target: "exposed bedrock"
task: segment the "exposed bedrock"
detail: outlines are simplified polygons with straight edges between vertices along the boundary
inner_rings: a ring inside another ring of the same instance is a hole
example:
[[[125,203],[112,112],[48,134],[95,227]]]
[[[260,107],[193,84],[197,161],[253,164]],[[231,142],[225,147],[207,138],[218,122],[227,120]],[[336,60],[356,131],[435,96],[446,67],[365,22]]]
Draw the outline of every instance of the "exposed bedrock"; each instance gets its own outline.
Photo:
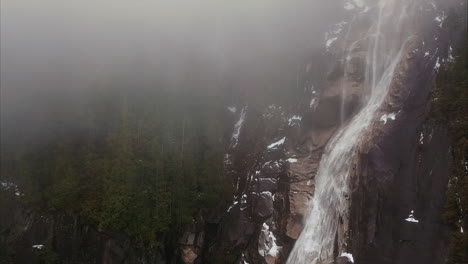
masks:
[[[366,142],[360,148],[356,161],[352,185],[353,189],[351,208],[349,246],[359,263],[395,263],[399,264],[422,263],[443,263],[444,253],[444,241],[446,229],[441,218],[443,212],[445,197],[445,190],[450,169],[450,160],[449,143],[446,129],[437,125],[424,122],[427,109],[427,98],[431,85],[431,67],[427,70],[422,60],[409,56],[400,63],[397,75],[390,90],[390,94],[382,111],[382,115],[391,112],[397,113],[395,120],[382,122],[368,133]]]

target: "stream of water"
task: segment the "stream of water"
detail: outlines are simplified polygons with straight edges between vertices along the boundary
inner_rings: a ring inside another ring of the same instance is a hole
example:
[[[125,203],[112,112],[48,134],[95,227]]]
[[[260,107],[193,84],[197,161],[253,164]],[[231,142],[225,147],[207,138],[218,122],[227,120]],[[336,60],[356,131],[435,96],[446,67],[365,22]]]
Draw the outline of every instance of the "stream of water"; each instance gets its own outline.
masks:
[[[401,58],[407,43],[412,36],[401,26],[408,17],[408,13],[411,9],[409,0],[381,0],[368,12],[374,12],[376,16],[373,24],[367,34],[368,47],[367,45],[365,83],[366,103],[347,125],[340,130],[330,141],[321,160],[315,180],[315,193],[310,205],[308,213],[305,217],[304,228],[295,245],[288,259],[288,264],[329,264],[335,260],[334,252],[344,253],[345,247],[341,237],[337,236],[341,218],[345,225],[349,209],[349,181],[353,157],[365,131],[372,123],[378,110],[384,101],[392,82],[395,70]],[[348,52],[344,52],[345,67],[349,67],[349,56],[352,56],[352,47],[347,47]],[[355,45],[354,41],[348,45]],[[339,249],[334,249],[337,244]]]

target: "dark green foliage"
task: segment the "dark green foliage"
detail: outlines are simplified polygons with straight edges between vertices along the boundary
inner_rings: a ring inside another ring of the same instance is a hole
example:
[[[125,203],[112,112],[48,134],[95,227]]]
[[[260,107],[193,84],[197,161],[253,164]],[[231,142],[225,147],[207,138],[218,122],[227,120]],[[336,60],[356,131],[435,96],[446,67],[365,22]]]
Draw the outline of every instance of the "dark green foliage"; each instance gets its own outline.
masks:
[[[48,243],[49,245],[40,250],[38,250],[34,253],[36,253],[38,257],[38,264],[61,264],[60,258],[58,254],[52,250],[51,243]]]
[[[455,61],[442,66],[437,76],[436,87],[431,97],[431,118],[437,122],[443,123],[448,126],[452,144],[453,168],[452,174],[449,178],[449,183],[447,193],[447,201],[444,216],[446,223],[450,226],[449,247],[449,255],[446,263],[455,264],[464,264],[468,263],[468,245],[467,224],[468,218],[467,214],[468,206],[468,172],[465,167],[468,161],[468,140],[467,136],[468,126],[468,62],[467,60],[468,42],[465,36],[465,40],[458,53]],[[458,25],[456,19],[449,15],[448,21],[453,27]],[[465,230],[461,234],[461,228]]]
[[[208,208],[231,199],[233,195],[232,180],[224,173],[223,160],[225,150],[222,102],[208,101],[202,98],[184,99],[177,94],[158,93],[135,96],[121,93],[115,101],[109,102],[106,98],[111,97],[101,92],[93,97],[86,119],[89,129],[78,135],[58,131],[58,137],[46,146],[24,146],[2,153],[2,175],[9,175],[13,181],[18,183],[25,194],[21,199],[37,208],[52,211],[66,211],[78,216],[84,222],[112,232],[122,232],[132,238],[132,249],[157,248],[176,239],[182,230],[202,208]],[[56,263],[54,252],[43,257],[45,263]]]
[[[6,236],[0,235],[0,264],[9,264],[12,262],[11,257],[12,254],[13,256],[13,251],[6,238]],[[1,233],[5,232],[5,230],[0,230]]]

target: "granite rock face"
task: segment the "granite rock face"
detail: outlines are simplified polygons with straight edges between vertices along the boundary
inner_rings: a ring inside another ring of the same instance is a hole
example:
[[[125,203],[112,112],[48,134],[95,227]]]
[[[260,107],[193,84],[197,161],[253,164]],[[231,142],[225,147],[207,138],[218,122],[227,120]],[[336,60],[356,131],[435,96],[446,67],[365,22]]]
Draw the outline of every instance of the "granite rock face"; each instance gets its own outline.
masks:
[[[437,57],[426,54],[447,49],[447,43],[434,39],[433,34],[445,34],[428,21],[440,11],[421,13],[421,23],[412,26],[421,34],[409,40],[403,52],[403,59],[398,63],[389,93],[371,126],[367,129],[352,161],[352,174],[349,219],[343,219],[338,231],[346,238],[345,245],[357,263],[443,263],[446,227],[441,218],[444,206],[447,181],[450,170],[450,147],[445,127],[425,121],[428,110],[428,97],[433,84]],[[279,148],[256,151],[254,162],[242,177],[247,178],[242,198],[232,209],[245,208],[241,215],[231,215],[223,220],[225,224],[221,229],[229,229],[241,225],[248,228],[249,232],[242,232],[241,243],[229,243],[242,246],[229,252],[237,256],[232,263],[285,263],[289,253],[303,228],[304,217],[309,211],[309,203],[315,193],[315,177],[328,142],[339,129],[352,119],[365,100],[365,68],[368,39],[358,40],[371,24],[368,20],[363,19],[355,30],[356,41],[349,53],[348,66],[344,72],[343,61],[327,64],[329,74],[320,79],[317,74],[310,74],[319,85],[307,92],[298,107],[292,111],[285,110],[277,118],[294,116],[279,127],[265,126],[274,137],[267,137],[260,150],[285,136],[284,145]],[[336,263],[352,263],[348,257],[340,257],[340,252],[336,252]],[[284,132],[280,135],[272,133],[271,129]],[[217,247],[217,254],[224,251]],[[306,84],[313,81],[304,78]],[[261,136],[256,139],[262,141]]]
[[[50,242],[64,255],[70,256],[70,260],[80,260],[95,263],[170,263],[196,264],[205,263],[275,264],[286,263],[288,255],[303,228],[305,217],[309,211],[309,203],[315,192],[315,177],[329,141],[338,130],[347,124],[361,107],[365,98],[365,57],[368,39],[358,39],[373,23],[364,18],[354,32],[355,42],[349,54],[348,67],[344,67],[345,62],[337,58],[344,45],[344,40],[336,40],[337,50],[329,50],[302,65],[300,85],[304,86],[294,106],[280,106],[272,104],[262,108],[240,103],[236,109],[245,109],[246,117],[235,143],[228,147],[225,165],[236,183],[236,192],[232,204],[221,204],[210,210],[202,210],[178,240],[176,247],[169,252],[138,252],[138,257],[129,259],[126,251],[128,240],[123,234],[108,233],[79,223],[78,219],[66,214],[41,216],[15,203],[13,199],[1,202],[0,213],[1,226],[16,236],[10,243],[21,250],[14,263],[26,263],[34,257],[32,245]],[[419,35],[409,42],[404,58],[398,65],[394,80],[377,119],[367,131],[354,159],[351,186],[349,224],[338,231],[347,234],[346,246],[357,264],[387,264],[444,263],[446,227],[441,218],[444,208],[446,186],[451,164],[450,147],[446,130],[443,126],[426,121],[429,95],[434,79],[434,66],[448,46],[445,33],[433,21],[438,11],[425,6],[427,18],[421,22]],[[336,264],[350,264],[351,260],[336,253]],[[378,118],[394,113],[394,119]],[[81,255],[85,246],[89,254]],[[239,111],[234,118],[240,118]]]

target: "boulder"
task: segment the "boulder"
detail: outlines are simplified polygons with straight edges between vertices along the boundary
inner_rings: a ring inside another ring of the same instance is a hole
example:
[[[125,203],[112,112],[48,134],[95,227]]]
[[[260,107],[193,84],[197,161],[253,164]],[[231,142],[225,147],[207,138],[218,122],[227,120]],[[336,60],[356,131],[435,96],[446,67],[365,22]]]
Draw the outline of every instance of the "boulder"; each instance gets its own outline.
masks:
[[[272,193],[268,191],[264,191],[266,192],[256,193],[251,193],[252,205],[252,211],[254,216],[259,218],[261,219],[265,219],[269,217],[273,214],[273,202]]]

